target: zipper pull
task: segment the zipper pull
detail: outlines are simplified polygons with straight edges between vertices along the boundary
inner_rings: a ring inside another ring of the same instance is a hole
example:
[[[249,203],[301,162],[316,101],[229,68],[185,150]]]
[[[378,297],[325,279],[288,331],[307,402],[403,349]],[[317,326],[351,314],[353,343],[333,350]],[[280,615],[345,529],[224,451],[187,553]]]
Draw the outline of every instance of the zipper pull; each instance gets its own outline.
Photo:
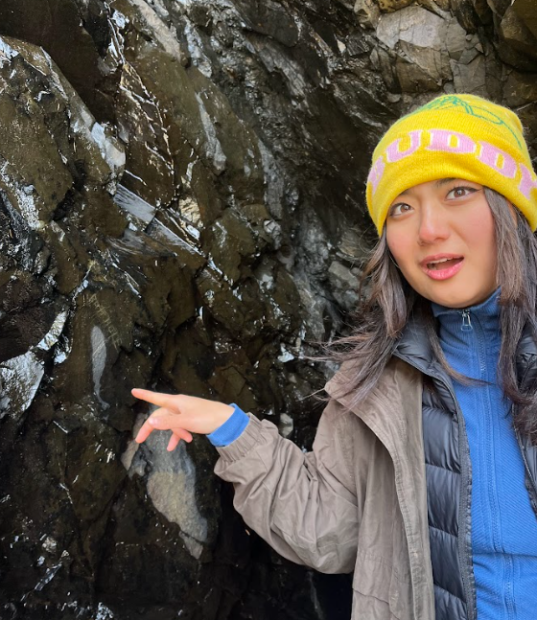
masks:
[[[462,309],[462,320],[461,331],[466,332],[472,331],[473,330],[470,317],[470,312],[468,309],[464,309],[463,311]]]

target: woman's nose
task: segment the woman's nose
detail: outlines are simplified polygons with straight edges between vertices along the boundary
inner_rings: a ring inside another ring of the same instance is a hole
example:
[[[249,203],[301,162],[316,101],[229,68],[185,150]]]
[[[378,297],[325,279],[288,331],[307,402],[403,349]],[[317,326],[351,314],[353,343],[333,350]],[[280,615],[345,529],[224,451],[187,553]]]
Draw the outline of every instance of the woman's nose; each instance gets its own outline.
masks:
[[[426,205],[421,209],[418,236],[418,242],[423,245],[430,244],[438,241],[447,239],[450,234],[450,228],[447,215],[443,209],[436,205]]]

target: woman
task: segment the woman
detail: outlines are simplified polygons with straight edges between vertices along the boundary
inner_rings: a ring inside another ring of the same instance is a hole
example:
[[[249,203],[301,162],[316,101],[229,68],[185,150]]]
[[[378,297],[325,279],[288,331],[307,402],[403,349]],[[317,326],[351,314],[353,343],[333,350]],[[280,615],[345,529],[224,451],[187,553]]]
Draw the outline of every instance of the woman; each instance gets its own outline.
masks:
[[[215,473],[235,484],[235,504],[245,521],[285,557],[325,572],[354,572],[353,619],[489,620],[534,618],[537,601],[537,333],[535,315],[537,300],[537,248],[532,232],[537,226],[537,182],[518,117],[509,110],[473,95],[442,96],[394,123],[377,146],[367,184],[368,209],[381,237],[365,272],[370,288],[357,329],[337,356],[344,364],[325,388],[331,398],[321,418],[312,453],[307,454],[279,436],[274,425],[243,413],[240,408],[181,395],[169,396],[136,389],[132,394],[160,407],[142,427],[136,441],[144,441],[155,428],[172,430],[169,450],[193,433],[206,433],[221,453]]]

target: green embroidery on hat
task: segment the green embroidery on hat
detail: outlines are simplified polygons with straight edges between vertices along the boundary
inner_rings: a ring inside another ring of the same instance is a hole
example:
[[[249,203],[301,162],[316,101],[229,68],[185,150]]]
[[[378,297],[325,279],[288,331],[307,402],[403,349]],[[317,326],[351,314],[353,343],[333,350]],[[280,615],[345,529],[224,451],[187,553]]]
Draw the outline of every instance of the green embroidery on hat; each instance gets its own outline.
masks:
[[[438,98],[424,105],[407,115],[408,117],[426,110],[437,110],[453,108],[463,108],[464,112],[470,115],[492,123],[496,125],[505,127],[513,136],[521,149],[524,148],[519,138],[510,125],[504,121],[501,117],[495,114],[489,110],[476,105],[473,105],[456,95],[447,95]]]

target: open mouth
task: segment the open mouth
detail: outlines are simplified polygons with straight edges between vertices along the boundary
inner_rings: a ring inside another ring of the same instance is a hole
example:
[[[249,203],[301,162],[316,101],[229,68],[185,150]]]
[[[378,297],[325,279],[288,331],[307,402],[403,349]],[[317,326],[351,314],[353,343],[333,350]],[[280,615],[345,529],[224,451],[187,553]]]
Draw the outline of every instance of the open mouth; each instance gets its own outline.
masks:
[[[463,258],[461,257],[454,258],[445,258],[432,261],[426,263],[427,269],[434,271],[448,269],[462,262]]]

